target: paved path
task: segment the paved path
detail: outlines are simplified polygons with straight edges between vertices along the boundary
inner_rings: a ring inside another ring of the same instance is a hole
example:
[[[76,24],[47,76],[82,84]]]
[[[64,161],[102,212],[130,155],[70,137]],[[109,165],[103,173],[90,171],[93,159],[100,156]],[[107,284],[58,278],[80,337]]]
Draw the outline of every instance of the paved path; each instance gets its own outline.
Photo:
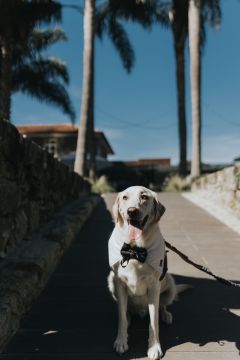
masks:
[[[113,352],[112,347],[117,328],[117,309],[107,290],[106,279],[108,273],[107,250],[107,241],[113,227],[110,214],[103,203],[100,204],[77,237],[76,241],[64,258],[48,285],[30,312],[22,322],[21,328],[7,348],[5,354],[1,355],[2,360],[109,360],[120,359]],[[162,346],[165,352],[164,360],[240,360],[240,290],[223,286],[180,260],[177,255],[169,254],[169,270],[176,275],[176,282],[194,284],[194,289],[182,295],[179,301],[174,303],[172,310],[174,317],[174,323],[171,327],[160,323],[160,335]],[[160,194],[161,200],[168,210],[163,218],[161,227],[166,239],[176,245],[195,260],[207,265],[216,273],[236,280],[240,279],[239,257],[240,253],[240,237],[204,211],[178,195],[170,194]],[[148,321],[136,319],[131,326],[129,340],[130,350],[121,360],[145,359],[147,347]],[[114,196],[109,194],[106,198],[108,208],[111,208]]]

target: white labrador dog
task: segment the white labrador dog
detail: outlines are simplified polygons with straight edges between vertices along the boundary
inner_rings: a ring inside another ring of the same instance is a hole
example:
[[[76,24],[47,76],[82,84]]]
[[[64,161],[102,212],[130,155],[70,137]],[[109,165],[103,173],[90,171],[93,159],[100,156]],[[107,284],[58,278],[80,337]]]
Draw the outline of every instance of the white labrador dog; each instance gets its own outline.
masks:
[[[111,269],[108,279],[108,285],[113,297],[118,303],[119,320],[117,337],[114,343],[114,347],[117,353],[121,354],[128,350],[128,336],[127,329],[130,321],[130,315],[133,311],[141,316],[145,315],[149,311],[150,318],[148,356],[151,359],[158,359],[162,356],[162,352],[159,337],[159,309],[162,320],[168,324],[172,324],[172,314],[166,310],[166,306],[172,303],[178,293],[185,290],[188,286],[186,285],[180,285],[176,286],[172,276],[166,272],[165,242],[159,228],[158,223],[165,210],[164,206],[158,201],[156,193],[142,186],[132,186],[118,194],[117,198],[113,207],[113,212],[116,224],[112,234],[109,240],[109,261]]]

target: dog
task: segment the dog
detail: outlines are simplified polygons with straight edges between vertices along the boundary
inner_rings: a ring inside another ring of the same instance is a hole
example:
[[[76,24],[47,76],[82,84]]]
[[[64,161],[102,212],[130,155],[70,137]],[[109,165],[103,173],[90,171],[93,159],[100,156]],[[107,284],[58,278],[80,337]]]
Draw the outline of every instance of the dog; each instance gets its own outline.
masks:
[[[189,287],[186,285],[176,285],[172,276],[166,272],[167,268],[167,261],[164,240],[159,228],[158,223],[165,211],[165,207],[158,201],[157,194],[149,189],[141,186],[132,186],[119,193],[113,207],[113,214],[115,222],[115,227],[108,243],[109,261],[111,269],[108,279],[108,286],[113,298],[118,302],[118,330],[117,337],[114,343],[114,348],[118,354],[122,354],[128,350],[128,334],[127,330],[130,323],[130,318],[131,314],[137,314],[142,317],[149,312],[150,323],[149,328],[148,350],[147,354],[150,359],[158,359],[162,357],[162,351],[159,339],[159,311],[163,321],[168,324],[172,324],[173,318],[171,313],[167,310],[167,306],[171,304],[177,296],[178,293],[183,291]]]

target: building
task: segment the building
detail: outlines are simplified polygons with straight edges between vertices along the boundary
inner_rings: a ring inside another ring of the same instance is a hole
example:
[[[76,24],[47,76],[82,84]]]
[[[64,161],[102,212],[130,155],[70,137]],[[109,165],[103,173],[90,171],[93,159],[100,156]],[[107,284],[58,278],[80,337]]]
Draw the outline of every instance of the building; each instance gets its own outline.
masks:
[[[112,161],[111,166],[103,171],[99,171],[99,175],[106,175],[111,183],[117,191],[121,191],[130,186],[136,185],[136,184],[145,186],[156,190],[160,190],[165,177],[169,175],[173,168],[171,165],[171,160],[168,158],[157,158],[153,159],[143,159],[128,161]]]
[[[74,164],[75,156],[75,152],[77,144],[78,131],[78,127],[68,124],[54,124],[50,125],[37,125],[17,126],[18,131],[25,137],[29,138],[45,149],[55,157],[59,159],[68,165],[72,168]],[[97,169],[102,169],[109,166],[111,164],[108,161],[108,155],[113,155],[114,152],[104,133],[98,130],[95,130],[94,135],[96,154],[96,163]]]
[[[155,158],[153,159],[142,159],[131,161],[123,161],[126,167],[141,170],[152,170],[150,169],[159,170],[165,170],[165,169],[170,167],[171,165],[171,159],[169,158]]]

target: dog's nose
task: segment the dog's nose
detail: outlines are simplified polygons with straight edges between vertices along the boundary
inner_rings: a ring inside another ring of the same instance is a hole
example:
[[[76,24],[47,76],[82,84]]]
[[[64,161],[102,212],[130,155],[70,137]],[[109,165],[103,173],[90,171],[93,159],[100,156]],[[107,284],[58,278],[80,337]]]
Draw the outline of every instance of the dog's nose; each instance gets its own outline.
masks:
[[[128,215],[131,217],[135,217],[139,215],[139,209],[138,209],[135,207],[129,207],[127,210]]]

